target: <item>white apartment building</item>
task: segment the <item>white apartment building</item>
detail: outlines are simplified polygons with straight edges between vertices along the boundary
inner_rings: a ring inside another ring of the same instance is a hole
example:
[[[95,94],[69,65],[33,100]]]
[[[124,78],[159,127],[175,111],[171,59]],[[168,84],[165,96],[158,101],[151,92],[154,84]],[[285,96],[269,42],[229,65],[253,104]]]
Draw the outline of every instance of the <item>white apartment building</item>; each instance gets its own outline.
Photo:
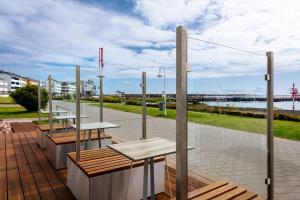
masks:
[[[75,94],[76,92],[76,83],[72,82],[68,82],[64,81],[62,83],[61,81],[61,86],[62,96],[67,96],[69,94]]]
[[[4,94],[6,95],[14,91],[19,88],[29,84],[37,85],[38,82],[30,78],[25,77],[18,75],[17,74],[1,70],[0,71],[0,94]]]

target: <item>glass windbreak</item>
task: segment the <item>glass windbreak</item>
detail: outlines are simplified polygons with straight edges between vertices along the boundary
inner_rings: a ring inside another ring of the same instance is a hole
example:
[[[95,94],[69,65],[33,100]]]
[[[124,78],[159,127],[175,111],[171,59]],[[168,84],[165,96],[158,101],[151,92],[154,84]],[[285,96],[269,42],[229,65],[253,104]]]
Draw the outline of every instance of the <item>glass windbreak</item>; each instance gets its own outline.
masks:
[[[212,181],[224,180],[258,194],[263,197],[266,197],[267,189],[265,182],[267,175],[267,123],[266,116],[267,94],[266,87],[267,83],[264,79],[267,68],[266,63],[266,57],[262,54],[252,54],[205,43],[193,40],[189,40],[188,58],[192,66],[192,72],[188,73],[188,145],[195,149],[188,151],[188,162],[189,172],[197,175],[203,177],[203,181],[209,183]]]
[[[274,133],[276,137],[274,139],[274,181],[275,189],[274,187],[275,199],[288,199],[295,200],[299,198],[299,193],[294,191],[299,191],[300,179],[300,164],[299,160],[300,150],[300,125],[299,121],[300,117],[300,97],[299,92],[300,84],[299,77],[300,73],[299,68],[294,67],[293,57],[289,54],[285,55],[283,54],[275,55],[274,63],[275,67],[274,72],[275,76],[274,81],[275,81],[274,100],[274,117],[276,121],[274,124]],[[282,73],[285,69],[290,69],[291,71],[286,73]]]

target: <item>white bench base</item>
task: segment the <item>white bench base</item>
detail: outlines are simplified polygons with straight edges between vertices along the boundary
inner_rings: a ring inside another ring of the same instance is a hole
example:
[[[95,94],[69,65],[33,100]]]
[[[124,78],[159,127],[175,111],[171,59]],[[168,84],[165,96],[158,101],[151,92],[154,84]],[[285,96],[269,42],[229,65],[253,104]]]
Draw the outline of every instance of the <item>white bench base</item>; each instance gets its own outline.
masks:
[[[72,143],[64,144],[60,144],[58,145],[53,142],[50,138],[46,136],[47,138],[47,144],[48,144],[46,152],[46,156],[50,161],[55,169],[59,169],[66,168],[67,166],[67,153],[74,152],[76,151],[76,142]],[[99,148],[99,145],[98,140],[92,140],[91,143],[90,147],[87,149],[92,149]],[[104,147],[111,144],[112,143],[111,139],[106,139],[105,142],[102,138],[101,141],[101,147]]]
[[[68,156],[67,161],[67,185],[77,200],[122,200],[126,199],[133,200],[139,200],[143,198],[143,182],[144,166],[132,168],[129,184],[128,187],[128,182],[130,169],[115,172],[108,174],[101,175],[89,178]],[[154,168],[155,194],[158,194],[164,192],[165,161],[154,163]],[[148,178],[148,196],[152,195],[151,194],[150,187],[150,178]],[[127,192],[127,198],[125,197]],[[127,186],[128,188],[128,194],[127,191]]]
[[[49,131],[41,131],[41,133],[38,133],[37,136],[37,142],[40,148],[42,149],[46,149],[48,144],[48,142],[47,135],[51,132]],[[69,128],[65,128],[67,129],[59,129],[55,130],[55,133],[60,133],[70,131],[75,129]]]

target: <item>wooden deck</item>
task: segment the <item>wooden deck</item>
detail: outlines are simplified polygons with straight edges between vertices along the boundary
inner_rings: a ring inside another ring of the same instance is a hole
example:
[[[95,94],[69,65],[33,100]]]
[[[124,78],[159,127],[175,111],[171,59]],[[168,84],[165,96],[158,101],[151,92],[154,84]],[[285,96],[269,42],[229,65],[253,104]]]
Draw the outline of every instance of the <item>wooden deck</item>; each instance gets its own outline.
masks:
[[[35,138],[38,130],[34,124],[30,123],[11,123],[12,127],[15,133],[3,135],[2,133],[0,136],[0,200],[13,199],[63,199],[61,200],[75,199],[69,190],[66,185],[67,173],[67,169],[56,170],[52,167],[45,155],[45,150],[41,150],[36,143]],[[171,189],[174,198],[175,195],[176,183],[176,171],[170,164],[169,168],[171,185]],[[194,178],[190,177],[189,182],[189,191],[192,191],[203,186],[203,183]],[[168,182],[166,175],[165,193],[157,195],[156,200],[163,200],[170,199]]]

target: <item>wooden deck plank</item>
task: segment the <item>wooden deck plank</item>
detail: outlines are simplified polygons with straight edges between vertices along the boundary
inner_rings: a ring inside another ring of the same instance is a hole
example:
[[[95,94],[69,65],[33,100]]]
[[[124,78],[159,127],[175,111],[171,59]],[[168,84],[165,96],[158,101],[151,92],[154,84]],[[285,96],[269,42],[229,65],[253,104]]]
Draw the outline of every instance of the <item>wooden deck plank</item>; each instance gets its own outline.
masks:
[[[253,198],[258,196],[258,195],[252,192],[249,192],[249,191],[237,197],[233,198],[233,200],[249,200],[253,199]]]
[[[12,141],[11,134],[7,134],[5,135],[6,141],[6,150],[7,170],[7,193],[8,199],[15,200],[24,199],[23,193],[22,186],[20,179],[17,163],[14,149]]]
[[[39,163],[53,190],[58,200],[59,199],[63,199],[61,200],[68,199],[74,199],[74,197],[69,190],[60,179],[58,175],[54,169],[52,168],[44,154],[41,152],[36,144],[31,132],[26,132],[24,134],[26,138],[32,149],[32,150],[36,157]]]
[[[31,169],[31,171],[35,180],[38,190],[42,199],[57,199],[50,185],[41,168],[37,159],[31,149],[23,133],[18,133],[19,138],[20,140],[28,162]]]
[[[39,193],[37,188],[33,177],[27,161],[22,147],[17,134],[13,132],[12,136],[14,147],[18,165],[19,167],[20,178],[21,180],[23,191],[25,199],[40,199]]]
[[[0,199],[7,200],[7,186],[6,169],[6,145],[5,136],[4,134],[0,134]]]

